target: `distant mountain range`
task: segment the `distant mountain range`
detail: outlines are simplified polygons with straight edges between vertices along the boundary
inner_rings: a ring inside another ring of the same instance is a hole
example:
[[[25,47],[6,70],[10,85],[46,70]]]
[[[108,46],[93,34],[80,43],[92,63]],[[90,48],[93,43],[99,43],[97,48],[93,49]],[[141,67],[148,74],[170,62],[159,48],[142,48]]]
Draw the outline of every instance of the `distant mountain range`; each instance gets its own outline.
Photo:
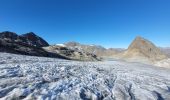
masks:
[[[89,45],[81,44],[77,42],[70,42],[62,44],[54,45],[49,45],[49,43],[42,38],[36,35],[35,33],[31,32],[21,35],[17,35],[17,34],[13,32],[6,31],[0,33],[0,50],[1,52],[5,52],[21,54],[36,56],[51,57],[62,58],[66,59],[92,61],[97,61],[103,59],[112,58],[129,60],[143,62],[148,62],[146,61],[152,62],[161,60],[170,57],[170,48],[159,48],[157,47],[150,41],[141,37],[136,37],[134,40],[127,49],[119,48],[111,48],[107,49],[101,46],[97,45]]]
[[[170,57],[170,47],[160,47],[160,50],[164,53],[169,57]]]

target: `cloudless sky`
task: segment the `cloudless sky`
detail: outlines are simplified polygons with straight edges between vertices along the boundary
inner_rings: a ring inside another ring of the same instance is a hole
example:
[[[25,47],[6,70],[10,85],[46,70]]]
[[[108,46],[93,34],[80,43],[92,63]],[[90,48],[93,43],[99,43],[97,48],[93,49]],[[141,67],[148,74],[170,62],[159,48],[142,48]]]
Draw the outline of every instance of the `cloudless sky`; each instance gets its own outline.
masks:
[[[158,46],[166,47],[169,46],[170,48],[170,0],[0,0],[0,31],[11,31],[20,34],[26,33],[31,31],[42,37],[46,40],[51,44],[62,43],[70,41],[75,41],[86,44],[94,44],[101,45],[108,48],[111,47],[127,48],[128,46],[136,36],[141,36],[146,38],[153,42]]]

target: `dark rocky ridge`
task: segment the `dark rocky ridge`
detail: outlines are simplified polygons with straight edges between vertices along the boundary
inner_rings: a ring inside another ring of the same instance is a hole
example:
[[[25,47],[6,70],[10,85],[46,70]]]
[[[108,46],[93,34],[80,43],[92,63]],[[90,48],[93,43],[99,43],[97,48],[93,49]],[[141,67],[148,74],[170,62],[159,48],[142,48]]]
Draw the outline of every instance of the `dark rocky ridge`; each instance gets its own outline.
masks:
[[[36,35],[32,32],[24,34],[21,36],[24,38],[26,38],[26,42],[29,44],[34,45],[32,46],[37,45],[35,46],[40,47],[49,46],[49,45],[45,40],[40,37]]]
[[[17,35],[17,34],[13,32],[5,31],[6,32],[1,32],[0,35],[0,52],[4,52],[11,53],[27,55],[35,56],[50,57],[66,59],[70,59],[69,58],[59,55],[61,54],[52,53],[48,52],[41,48],[42,47],[50,45],[44,40],[40,37],[31,32],[32,33],[27,33],[23,35]]]
[[[49,46],[49,45],[45,40],[40,37],[36,35],[34,34],[36,33],[31,32],[21,35],[17,35],[17,34],[13,32],[5,31],[6,32],[1,32],[0,34],[0,38],[3,39],[13,42],[23,43],[27,45],[38,47],[40,47]]]

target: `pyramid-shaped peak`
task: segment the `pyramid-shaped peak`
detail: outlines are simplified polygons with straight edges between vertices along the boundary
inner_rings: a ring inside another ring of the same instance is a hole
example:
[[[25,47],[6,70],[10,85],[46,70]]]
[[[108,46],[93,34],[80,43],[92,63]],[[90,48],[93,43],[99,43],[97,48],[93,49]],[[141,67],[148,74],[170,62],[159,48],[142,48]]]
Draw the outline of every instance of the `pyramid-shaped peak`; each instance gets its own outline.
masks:
[[[33,32],[28,32],[30,33],[23,34],[22,37],[26,39],[24,40],[29,43],[31,45],[39,47],[48,46],[50,45],[42,38],[37,35]]]
[[[133,47],[137,48],[148,47],[156,47],[152,42],[140,36],[137,36],[133,41],[129,47],[130,48],[135,48]]]
[[[140,41],[138,40],[143,41],[150,41],[144,38],[145,37],[138,36],[134,39],[136,40]]]
[[[145,39],[143,37],[139,36],[138,36],[134,39]]]
[[[125,56],[136,58],[136,56],[141,57],[141,56],[149,59],[154,60],[162,59],[166,58],[164,54],[160,51],[158,47],[157,47],[150,41],[142,37],[139,36],[135,38],[128,48],[126,52]]]

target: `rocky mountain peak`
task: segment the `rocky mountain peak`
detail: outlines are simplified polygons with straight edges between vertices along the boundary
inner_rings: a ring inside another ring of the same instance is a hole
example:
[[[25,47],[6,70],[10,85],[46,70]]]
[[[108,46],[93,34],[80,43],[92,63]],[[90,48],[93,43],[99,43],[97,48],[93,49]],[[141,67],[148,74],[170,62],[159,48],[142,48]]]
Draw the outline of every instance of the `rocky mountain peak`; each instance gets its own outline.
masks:
[[[16,33],[8,31],[5,31],[0,33],[0,38],[3,39],[8,39],[13,40],[17,39],[18,35]]]
[[[45,46],[49,46],[49,44],[43,39],[35,34],[36,33],[31,32],[21,35],[17,35],[16,33],[8,31],[4,31],[6,32],[1,32],[0,35],[0,39],[7,40],[13,42],[15,42],[28,45],[32,46],[41,47]]]
[[[129,49],[137,48],[143,50],[141,49],[145,49],[152,48],[150,49],[154,48],[157,48],[152,42],[142,37],[138,36],[138,38],[137,36],[128,48]]]
[[[27,36],[38,36],[33,32],[29,32],[25,34],[22,35]]]
[[[33,46],[41,47],[45,46],[49,46],[49,45],[45,40],[38,36],[34,33],[33,32],[29,32],[29,33],[24,34],[21,36],[25,38],[27,43]]]
[[[125,57],[130,58],[135,58],[133,59],[142,58],[146,58],[153,61],[158,60],[160,60],[166,58],[166,56],[161,52],[159,48],[155,46],[152,42],[144,38],[137,36],[139,37],[136,37],[132,43],[130,45],[127,50],[124,54]]]
[[[144,39],[144,38],[140,36],[136,36],[135,40],[136,39],[140,39],[138,40]]]

